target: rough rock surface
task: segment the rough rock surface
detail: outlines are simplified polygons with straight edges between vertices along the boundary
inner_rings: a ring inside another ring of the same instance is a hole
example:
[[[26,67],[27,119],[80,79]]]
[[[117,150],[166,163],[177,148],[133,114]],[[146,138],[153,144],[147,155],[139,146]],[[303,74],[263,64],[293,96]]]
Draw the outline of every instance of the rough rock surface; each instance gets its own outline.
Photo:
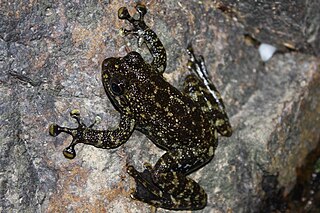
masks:
[[[129,25],[117,18],[118,7],[127,6],[133,14],[134,1],[60,1],[41,0],[37,1],[1,1],[0,16],[0,212],[151,212],[149,205],[129,199],[132,180],[126,173],[125,166],[128,162],[141,170],[144,161],[155,163],[163,152],[156,147],[139,132],[135,132],[128,142],[116,150],[104,150],[82,145],[77,145],[78,156],[73,160],[66,160],[60,151],[71,141],[65,134],[53,139],[48,133],[48,125],[53,122],[70,126],[75,125],[69,114],[71,109],[78,108],[89,125],[97,115],[103,119],[97,128],[104,129],[117,125],[119,116],[104,93],[100,78],[100,65],[104,58],[125,55],[126,49],[137,50],[136,39],[123,38],[118,35],[118,28]],[[286,207],[274,204],[266,205],[270,196],[286,196],[295,184],[297,167],[301,165],[308,153],[314,149],[320,137],[320,88],[319,1],[288,1],[293,7],[279,1],[274,3],[265,0],[253,1],[143,1],[149,10],[145,20],[157,33],[166,48],[168,56],[167,79],[179,88],[187,72],[185,47],[191,40],[195,50],[204,56],[212,78],[222,95],[234,129],[234,135],[229,138],[221,138],[215,157],[207,166],[191,175],[207,190],[209,196],[208,205],[202,212],[258,212],[263,207],[278,209]],[[261,62],[257,47],[261,42],[276,45],[279,51],[267,62]],[[143,45],[139,50],[146,59],[151,58]],[[159,212],[167,212],[159,208]]]

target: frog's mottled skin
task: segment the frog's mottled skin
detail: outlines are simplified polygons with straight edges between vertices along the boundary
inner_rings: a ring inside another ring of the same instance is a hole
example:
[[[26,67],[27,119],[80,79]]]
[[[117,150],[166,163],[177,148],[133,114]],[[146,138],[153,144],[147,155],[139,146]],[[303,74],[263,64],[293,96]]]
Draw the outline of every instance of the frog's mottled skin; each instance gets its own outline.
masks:
[[[118,18],[128,20],[133,26],[133,30],[123,30],[124,35],[133,34],[146,43],[153,57],[152,64],[146,63],[138,52],[131,52],[121,58],[109,58],[104,60],[102,64],[102,81],[106,92],[114,106],[121,114],[119,126],[112,130],[94,130],[92,125],[88,127],[80,120],[80,112],[74,109],[70,115],[76,119],[79,125],[76,129],[67,128],[54,124],[50,125],[50,134],[55,137],[62,132],[72,135],[73,141],[64,151],[64,155],[68,158],[74,158],[76,154],[74,148],[76,144],[81,143],[92,145],[99,148],[112,149],[118,147],[127,141],[135,129],[145,134],[154,144],[166,151],[154,166],[146,164],[144,172],[139,172],[132,166],[128,166],[128,173],[136,180],[136,188],[131,197],[160,208],[179,210],[187,209],[194,210],[205,207],[207,200],[207,196],[203,188],[197,182],[186,176],[208,163],[213,158],[218,142],[218,133],[224,136],[230,136],[232,131],[220,94],[209,80],[203,58],[195,56],[190,45],[188,51],[190,58],[188,65],[191,72],[186,78],[183,91],[179,91],[165,80],[162,75],[166,66],[166,53],[162,44],[156,35],[145,23],[143,18],[146,13],[146,8],[140,4],[136,8],[140,15],[140,19],[135,19],[130,16],[126,8],[119,8]]]

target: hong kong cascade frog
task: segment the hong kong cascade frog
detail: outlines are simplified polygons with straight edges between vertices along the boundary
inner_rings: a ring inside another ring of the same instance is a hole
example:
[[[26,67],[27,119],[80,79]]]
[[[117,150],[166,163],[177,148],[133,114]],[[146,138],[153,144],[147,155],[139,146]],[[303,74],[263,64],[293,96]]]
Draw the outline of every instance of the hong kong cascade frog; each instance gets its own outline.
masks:
[[[138,172],[132,165],[127,167],[128,173],[135,179],[136,185],[131,197],[158,207],[176,210],[193,210],[205,208],[207,201],[207,195],[201,186],[187,175],[205,165],[213,158],[218,142],[217,135],[230,136],[232,132],[222,99],[214,85],[210,82],[203,58],[194,54],[190,44],[187,50],[190,57],[188,64],[191,74],[186,77],[183,92],[170,85],[164,78],[163,73],[166,67],[166,53],[164,47],[155,33],[145,23],[143,19],[147,11],[143,5],[137,5],[135,9],[139,12],[140,19],[133,19],[125,7],[119,9],[118,15],[119,19],[125,19],[133,25],[133,30],[121,30],[125,35],[132,34],[138,36],[139,40],[145,42],[153,58],[152,64],[146,63],[138,52],[129,52],[125,57],[105,59],[102,64],[102,81],[107,95],[114,106],[121,115],[119,126],[112,130],[100,130],[92,129],[93,125],[87,126],[81,121],[79,110],[70,111],[71,117],[75,118],[79,126],[74,129],[60,126],[56,124],[51,124],[49,129],[50,135],[56,136],[63,132],[70,134],[73,138],[72,142],[63,152],[65,157],[72,159],[76,156],[75,145],[81,143],[92,145],[98,148],[111,149],[117,148],[128,140],[135,129],[144,134],[155,144],[167,152],[152,166],[146,163],[144,172]]]

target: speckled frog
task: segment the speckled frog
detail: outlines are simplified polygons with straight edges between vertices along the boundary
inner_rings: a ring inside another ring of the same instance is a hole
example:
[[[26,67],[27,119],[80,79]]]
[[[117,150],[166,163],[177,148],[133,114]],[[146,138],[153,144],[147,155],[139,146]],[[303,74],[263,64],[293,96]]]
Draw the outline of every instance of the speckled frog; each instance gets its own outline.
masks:
[[[196,56],[190,45],[187,49],[190,57],[188,65],[191,74],[186,77],[182,92],[168,83],[163,76],[166,66],[166,52],[163,45],[155,33],[145,23],[143,19],[147,11],[143,5],[137,5],[136,9],[139,14],[139,19],[132,18],[125,7],[120,8],[118,12],[118,18],[128,20],[133,26],[132,30],[121,29],[124,35],[133,34],[146,44],[153,58],[151,63],[145,62],[139,53],[132,51],[122,58],[106,58],[102,64],[102,81],[107,95],[114,106],[121,115],[118,127],[111,130],[99,130],[93,129],[93,125],[87,126],[81,121],[79,110],[71,111],[70,116],[75,118],[79,126],[74,129],[60,126],[56,124],[51,124],[49,130],[51,136],[56,136],[62,132],[69,134],[73,137],[72,143],[63,151],[65,157],[72,159],[76,156],[75,145],[81,143],[92,145],[98,148],[111,149],[117,148],[129,139],[135,129],[145,134],[154,144],[167,152],[153,166],[146,163],[144,172],[139,172],[130,164],[127,168],[128,173],[135,179],[136,185],[132,194],[133,198],[150,204],[156,207],[175,210],[193,210],[205,208],[207,201],[207,194],[201,186],[187,175],[205,165],[213,158],[218,142],[218,133],[224,136],[230,136],[232,132],[222,99],[218,91],[210,81],[202,56]]]

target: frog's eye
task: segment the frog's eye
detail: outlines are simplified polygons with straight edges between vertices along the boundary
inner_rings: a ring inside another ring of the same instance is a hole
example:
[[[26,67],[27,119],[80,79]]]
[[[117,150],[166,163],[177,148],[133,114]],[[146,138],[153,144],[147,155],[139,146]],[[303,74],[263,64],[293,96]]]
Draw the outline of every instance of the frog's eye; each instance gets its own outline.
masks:
[[[122,82],[115,78],[113,78],[112,80],[111,78],[110,85],[111,91],[116,95],[118,96],[123,94],[124,90],[124,84]]]

